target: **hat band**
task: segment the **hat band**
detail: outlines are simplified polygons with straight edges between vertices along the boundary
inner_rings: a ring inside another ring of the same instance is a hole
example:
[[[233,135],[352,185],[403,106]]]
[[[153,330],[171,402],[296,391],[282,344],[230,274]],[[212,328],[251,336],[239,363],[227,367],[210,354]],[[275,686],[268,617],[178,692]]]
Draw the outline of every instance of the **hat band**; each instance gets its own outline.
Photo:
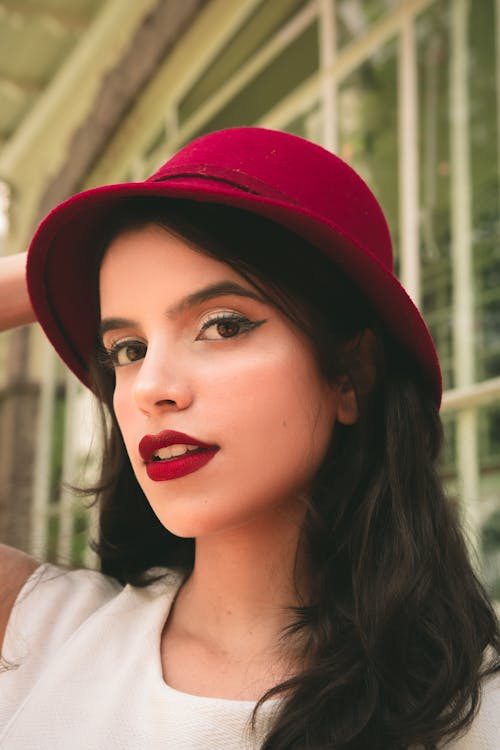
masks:
[[[218,183],[257,196],[286,202],[298,205],[299,201],[261,180],[241,170],[225,169],[218,165],[194,165],[192,171],[181,171],[177,168],[163,169],[159,172],[152,175],[146,182],[164,182],[177,179],[198,179]]]

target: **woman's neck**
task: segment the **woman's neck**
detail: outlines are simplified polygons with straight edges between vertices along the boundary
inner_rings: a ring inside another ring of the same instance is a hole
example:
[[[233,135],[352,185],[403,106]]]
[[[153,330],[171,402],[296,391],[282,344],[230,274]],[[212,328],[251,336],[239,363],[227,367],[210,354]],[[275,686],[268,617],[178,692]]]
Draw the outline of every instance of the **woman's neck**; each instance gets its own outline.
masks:
[[[296,554],[298,539],[295,529],[286,539],[267,538],[265,532],[261,535],[248,535],[241,529],[225,535],[225,540],[208,538],[197,540],[194,570],[187,584],[191,602],[203,612],[205,630],[212,622],[219,641],[226,633],[229,639],[232,633],[247,631],[255,632],[268,630],[274,635],[284,627],[290,619],[289,608],[299,604],[295,583]]]
[[[172,688],[192,694],[242,700],[257,700],[269,689],[291,677],[305,666],[302,637],[282,637],[284,628],[294,620],[291,608],[302,603],[294,582],[296,554],[299,538],[299,525],[281,520],[280,528],[269,523],[252,523],[230,531],[197,539],[194,570],[179,591],[162,633],[162,662],[164,679]]]

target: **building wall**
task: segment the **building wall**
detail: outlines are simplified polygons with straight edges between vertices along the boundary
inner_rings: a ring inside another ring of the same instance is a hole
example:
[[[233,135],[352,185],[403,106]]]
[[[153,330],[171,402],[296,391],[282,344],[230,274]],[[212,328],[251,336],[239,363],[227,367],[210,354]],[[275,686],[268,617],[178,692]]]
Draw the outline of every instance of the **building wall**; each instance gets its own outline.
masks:
[[[436,341],[442,363],[446,391],[442,410],[447,442],[441,468],[450,492],[461,504],[465,525],[473,544],[481,553],[482,574],[490,590],[500,597],[500,296],[499,204],[500,124],[498,89],[500,65],[500,0],[283,0],[239,0],[209,0],[162,63],[83,182],[82,187],[147,176],[178,147],[198,134],[226,126],[255,124],[287,130],[312,139],[339,153],[367,179],[387,214],[395,243],[397,272],[420,307]],[[40,375],[39,426],[33,487],[34,507],[30,546],[36,555],[58,559],[76,557],[92,565],[91,555],[83,556],[88,518],[68,492],[56,490],[61,475],[72,481],[85,466],[91,428],[81,429],[81,413],[88,414],[88,398],[70,376],[62,374],[53,354],[38,340],[34,368]]]

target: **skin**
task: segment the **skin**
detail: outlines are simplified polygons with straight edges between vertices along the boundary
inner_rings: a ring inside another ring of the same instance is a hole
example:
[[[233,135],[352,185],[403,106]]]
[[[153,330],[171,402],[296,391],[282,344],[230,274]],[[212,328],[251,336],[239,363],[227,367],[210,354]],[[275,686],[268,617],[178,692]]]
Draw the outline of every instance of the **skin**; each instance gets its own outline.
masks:
[[[25,279],[26,253],[17,254],[0,258],[0,331],[5,331],[14,327],[34,322],[35,318],[30,302]]]
[[[225,264],[208,257],[156,226],[119,234],[105,254],[100,275],[101,317],[109,322],[102,343],[114,356],[116,371],[114,410],[138,481],[160,522],[174,534],[197,539],[194,571],[182,587],[163,631],[161,649],[164,677],[170,686],[189,693],[252,700],[299,666],[290,656],[278,652],[275,644],[289,617],[285,608],[299,601],[292,577],[300,525],[304,511],[302,498],[323,459],[336,421],[349,424],[356,420],[356,399],[347,382],[327,383],[319,372],[310,343],[277,309],[264,300],[228,293],[179,309],[182,300],[208,285],[233,281],[255,296],[252,286]],[[178,430],[220,448],[215,457],[200,470],[174,480],[155,482],[149,478],[137,447],[142,437],[167,429]]]
[[[11,328],[33,322],[35,318],[30,302],[25,279],[26,253],[21,253],[0,258],[0,332],[6,331]],[[0,651],[3,645],[4,636],[13,605],[22,587],[27,579],[40,563],[30,556],[19,550],[0,543]]]

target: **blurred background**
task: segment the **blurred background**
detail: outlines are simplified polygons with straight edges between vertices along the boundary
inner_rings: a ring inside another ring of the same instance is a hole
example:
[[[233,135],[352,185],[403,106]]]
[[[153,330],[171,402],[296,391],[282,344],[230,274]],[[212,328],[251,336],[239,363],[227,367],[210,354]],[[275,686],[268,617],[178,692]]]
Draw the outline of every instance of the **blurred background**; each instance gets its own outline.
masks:
[[[500,599],[500,95],[500,0],[122,0],[0,0],[0,255],[23,251],[41,216],[73,192],[107,182],[144,178],[184,143],[200,133],[228,126],[252,124],[287,130],[321,143],[347,160],[365,177],[383,206],[393,232],[398,275],[422,311],[437,345],[443,368],[446,391],[442,410],[447,440],[441,467],[451,497],[458,502],[483,581],[495,598]],[[0,335],[0,541],[28,550],[40,559],[96,566],[86,539],[95,527],[96,511],[63,487],[65,482],[80,484],[93,480],[99,444],[94,432],[95,410],[91,396],[68,374],[35,325]]]

